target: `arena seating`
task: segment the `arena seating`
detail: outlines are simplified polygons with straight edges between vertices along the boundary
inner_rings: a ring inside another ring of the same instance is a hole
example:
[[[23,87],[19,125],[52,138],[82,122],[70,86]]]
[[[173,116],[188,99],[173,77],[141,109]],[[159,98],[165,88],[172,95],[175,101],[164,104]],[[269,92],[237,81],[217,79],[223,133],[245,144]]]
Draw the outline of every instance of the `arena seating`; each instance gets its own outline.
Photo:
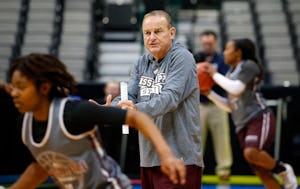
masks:
[[[294,47],[292,43],[293,39],[293,35],[288,23],[288,16],[284,10],[284,3],[279,0],[257,0],[245,1],[224,0],[222,4],[221,14],[222,14],[224,20],[226,31],[226,36],[229,38],[247,37],[254,40],[258,47],[258,51],[262,62],[265,67],[266,73],[268,73],[266,83],[267,85],[288,86],[292,85],[299,86],[299,71],[297,68],[298,60],[294,52]]]
[[[123,3],[119,3],[116,1],[103,1],[100,5],[98,11],[102,13],[98,21],[98,32],[99,38],[97,50],[98,57],[97,60],[97,68],[100,77],[96,80],[99,82],[105,82],[109,80],[127,81],[129,77],[132,65],[136,62],[139,56],[143,49],[141,45],[140,34],[138,28],[138,20],[137,10],[138,6],[136,2],[132,0],[123,1]],[[117,12],[120,14],[115,14]]]
[[[90,43],[92,42],[93,36],[91,36],[92,32],[92,5],[91,1],[71,0],[73,1],[64,1],[64,5],[63,24],[61,36],[61,42],[59,48],[58,56],[67,66],[67,67],[74,76],[78,82],[82,82],[85,80],[85,76],[88,74],[86,70],[89,50],[90,50]]]
[[[17,37],[19,18],[19,13],[21,9],[21,4],[19,0],[2,0],[0,3],[0,79],[2,80],[6,80],[7,71],[9,63],[10,58],[12,55],[12,48],[15,43],[16,35]]]

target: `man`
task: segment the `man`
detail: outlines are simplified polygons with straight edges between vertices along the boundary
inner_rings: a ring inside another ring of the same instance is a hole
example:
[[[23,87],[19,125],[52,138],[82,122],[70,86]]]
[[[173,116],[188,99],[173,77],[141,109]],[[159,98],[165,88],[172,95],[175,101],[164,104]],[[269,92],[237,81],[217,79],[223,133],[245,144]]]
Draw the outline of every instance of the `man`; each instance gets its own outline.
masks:
[[[160,188],[169,189],[177,188],[184,189],[197,189],[201,188],[202,169],[201,139],[198,101],[199,95],[199,90],[197,78],[196,64],[191,53],[182,45],[174,41],[176,30],[173,26],[169,14],[161,10],[156,10],[150,12],[144,16],[142,26],[144,45],[149,52],[141,56],[132,70],[131,77],[128,84],[128,101],[119,101],[120,97],[116,98],[113,103],[125,108],[134,109],[144,112],[152,117],[170,146],[176,156],[184,161],[187,168],[186,184],[181,186],[173,184],[164,176],[160,170],[161,163],[152,145],[139,133],[139,137],[141,177],[143,189],[156,189]]]
[[[207,134],[207,130],[209,130],[211,134],[214,147],[216,163],[217,164],[215,170],[216,173],[221,180],[228,180],[230,177],[232,161],[232,154],[230,140],[230,133],[228,117],[227,113],[219,108],[213,103],[204,95],[200,95],[200,116],[202,133],[202,138],[203,150],[205,147],[206,138]],[[225,64],[222,54],[216,51],[217,45],[217,35],[214,31],[206,30],[200,34],[200,38],[202,49],[201,51],[197,52],[194,56],[196,63],[208,62],[212,64],[217,67],[218,71],[223,74],[227,73],[228,68]],[[224,95],[224,91],[219,87],[215,86],[212,88],[220,94],[220,95]]]

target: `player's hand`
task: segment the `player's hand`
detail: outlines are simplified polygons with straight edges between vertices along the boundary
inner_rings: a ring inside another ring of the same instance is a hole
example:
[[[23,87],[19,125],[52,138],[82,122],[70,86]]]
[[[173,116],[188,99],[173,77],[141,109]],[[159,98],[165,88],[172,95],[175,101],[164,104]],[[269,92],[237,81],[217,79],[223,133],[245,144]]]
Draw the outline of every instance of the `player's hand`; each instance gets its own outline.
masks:
[[[170,158],[165,161],[162,161],[161,168],[162,172],[165,173],[174,184],[179,184],[184,185],[186,181],[186,167],[183,161],[184,160],[182,160],[175,158]]]
[[[203,95],[208,96],[210,94],[211,90],[211,89],[207,90],[200,90],[200,93]]]
[[[132,102],[134,101],[128,100],[123,100],[119,101],[117,105],[125,109],[131,109],[136,110],[136,105]]]
[[[207,62],[203,62],[205,63],[202,63],[202,65],[205,71],[211,75],[212,76],[215,72],[216,74],[217,70],[213,64]]]

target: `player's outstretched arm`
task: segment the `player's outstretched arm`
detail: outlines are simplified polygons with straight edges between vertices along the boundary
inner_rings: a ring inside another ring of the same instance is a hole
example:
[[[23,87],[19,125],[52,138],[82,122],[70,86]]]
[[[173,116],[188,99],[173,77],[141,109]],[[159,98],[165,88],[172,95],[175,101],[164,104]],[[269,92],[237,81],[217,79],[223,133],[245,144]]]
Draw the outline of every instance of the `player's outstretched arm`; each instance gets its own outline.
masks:
[[[38,163],[34,162],[29,165],[20,177],[13,185],[8,188],[11,189],[33,189],[40,185],[44,180],[48,178],[48,174],[47,173]]]
[[[214,103],[220,108],[224,110],[225,111],[230,113],[232,111],[229,105],[228,99],[219,95],[212,90],[210,91],[206,94],[205,95]]]
[[[178,184],[176,183],[184,184],[186,179],[186,168],[183,161],[175,157],[172,152],[169,146],[164,139],[161,133],[158,129],[155,124],[150,117],[143,113],[135,110],[128,110],[125,123],[141,132],[147,139],[149,139],[154,146],[160,158],[161,162],[161,170],[170,178],[173,183]]]

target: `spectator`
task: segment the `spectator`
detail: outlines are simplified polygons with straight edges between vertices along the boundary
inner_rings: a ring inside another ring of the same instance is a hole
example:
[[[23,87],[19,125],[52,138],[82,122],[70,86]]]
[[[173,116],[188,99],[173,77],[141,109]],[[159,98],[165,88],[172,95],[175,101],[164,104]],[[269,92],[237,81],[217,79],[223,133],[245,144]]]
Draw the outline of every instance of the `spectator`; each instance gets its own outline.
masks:
[[[118,81],[114,80],[110,80],[106,82],[103,91],[104,89],[104,97],[100,99],[99,103],[101,104],[105,104],[107,98],[110,94],[112,99],[113,99],[120,94],[120,83]]]
[[[208,131],[210,131],[213,145],[216,164],[215,172],[218,176],[220,180],[227,180],[230,178],[232,162],[232,153],[230,139],[230,130],[228,116],[227,112],[219,108],[204,95],[201,94],[199,108],[200,106],[200,113],[201,129],[203,149],[205,149],[206,140]],[[200,35],[201,49],[193,55],[197,64],[207,62],[214,65],[217,69],[219,73],[224,74],[228,71],[228,67],[229,66],[225,65],[223,55],[217,51],[218,38],[216,33],[211,30],[204,30]],[[213,88],[218,94],[224,96],[225,94],[224,90],[218,86],[216,84]]]

